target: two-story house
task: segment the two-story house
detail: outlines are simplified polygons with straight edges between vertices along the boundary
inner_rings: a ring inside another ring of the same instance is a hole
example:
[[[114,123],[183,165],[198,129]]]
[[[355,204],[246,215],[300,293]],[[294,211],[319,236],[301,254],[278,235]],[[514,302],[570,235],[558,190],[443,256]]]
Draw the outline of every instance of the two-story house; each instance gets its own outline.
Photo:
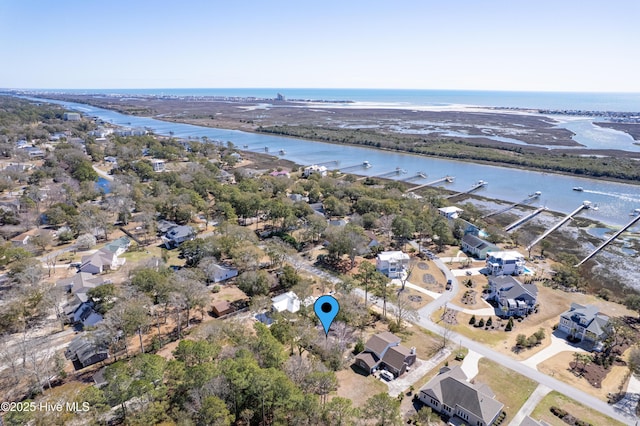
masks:
[[[525,259],[523,255],[516,251],[500,251],[496,252],[488,252],[486,260],[486,268],[490,275],[522,275],[525,271]]]
[[[492,425],[502,412],[504,404],[494,399],[495,395],[488,386],[469,383],[467,377],[459,365],[452,368],[444,367],[439,374],[433,378],[424,386],[420,390],[418,396],[419,400],[437,412],[442,414],[451,419],[456,418],[461,419],[448,424],[463,424],[477,426],[487,426]]]
[[[185,225],[178,225],[173,227],[162,237],[165,247],[168,249],[176,248],[181,244],[186,241],[192,240],[195,238],[196,232],[191,226]]]
[[[495,245],[484,240],[471,233],[466,233],[463,237],[461,241],[461,247],[463,251],[471,255],[477,259],[483,260],[486,259],[487,253],[494,251],[499,251],[499,248]]]
[[[365,344],[365,350],[356,356],[355,364],[369,373],[383,368],[390,372],[396,376],[403,374],[416,360],[416,353],[415,348],[409,349],[401,345],[401,339],[390,332],[383,332],[372,336]]]
[[[390,278],[400,278],[404,272],[408,269],[409,261],[409,255],[400,251],[385,251],[378,254],[376,258],[376,269]]]
[[[499,276],[490,276],[488,282],[489,290],[485,299],[494,301],[498,304],[497,315],[505,318],[512,317],[522,317],[532,312],[535,308],[538,291],[536,284],[523,284],[511,275],[501,275]]]
[[[599,312],[599,308],[594,305],[581,305],[576,303],[572,303],[570,309],[561,314],[558,329],[566,333],[575,340],[597,343],[603,341],[608,336],[609,328],[609,317]]]

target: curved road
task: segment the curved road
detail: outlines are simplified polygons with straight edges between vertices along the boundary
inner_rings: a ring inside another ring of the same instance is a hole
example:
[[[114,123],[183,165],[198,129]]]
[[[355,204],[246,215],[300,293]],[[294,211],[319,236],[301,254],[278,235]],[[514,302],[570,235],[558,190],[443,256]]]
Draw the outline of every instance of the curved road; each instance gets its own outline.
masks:
[[[416,323],[424,328],[443,336],[445,332],[449,334],[448,340],[462,343],[461,345],[499,364],[533,380],[551,389],[568,396],[581,403],[625,424],[633,424],[639,419],[627,415],[622,411],[615,408],[607,403],[568,384],[553,378],[510,357],[473,340],[445,329],[431,320],[432,315],[452,300],[459,287],[457,279],[440,259],[432,260],[444,274],[447,280],[451,280],[452,284],[451,290],[444,292],[441,296],[418,311],[419,319]],[[363,290],[356,289],[359,295],[363,296]],[[387,306],[394,306],[388,302]]]

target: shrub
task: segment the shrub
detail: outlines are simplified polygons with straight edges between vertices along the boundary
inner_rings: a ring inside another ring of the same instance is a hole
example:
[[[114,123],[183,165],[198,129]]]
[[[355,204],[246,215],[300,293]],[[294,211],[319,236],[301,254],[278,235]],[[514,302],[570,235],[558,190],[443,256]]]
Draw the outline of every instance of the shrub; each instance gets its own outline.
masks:
[[[538,331],[534,333],[534,335],[538,341],[542,341],[545,337],[545,332],[543,328],[539,328],[539,330]]]
[[[469,322],[470,325],[474,325],[476,322],[476,318],[474,314],[470,319]]]
[[[478,323],[478,327],[484,327],[485,323],[484,319],[481,318],[479,322]]]
[[[564,418],[568,413],[564,410],[560,408],[555,406],[551,406],[550,409],[551,413],[560,418]]]
[[[486,322],[486,326],[489,327],[492,325],[492,317],[490,317]]]
[[[514,318],[510,317],[505,328],[505,331],[511,331],[513,327],[513,319]]]
[[[358,354],[364,351],[365,347],[364,343],[363,343],[362,339],[358,339],[354,347],[354,354]]]
[[[215,293],[219,293],[221,289],[222,288],[218,285],[214,285],[212,288],[212,292]]]
[[[524,347],[526,345],[527,341],[526,336],[523,334],[518,334],[516,340],[516,345],[520,347]]]

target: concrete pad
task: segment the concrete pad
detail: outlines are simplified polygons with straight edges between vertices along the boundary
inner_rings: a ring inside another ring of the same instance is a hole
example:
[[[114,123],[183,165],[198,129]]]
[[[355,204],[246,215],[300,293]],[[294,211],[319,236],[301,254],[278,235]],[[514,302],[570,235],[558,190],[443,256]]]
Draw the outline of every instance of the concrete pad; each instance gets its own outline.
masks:
[[[478,362],[483,356],[476,352],[475,351],[469,350],[468,354],[465,357],[462,363],[461,368],[468,378],[470,380],[474,378],[479,372],[478,366]]]

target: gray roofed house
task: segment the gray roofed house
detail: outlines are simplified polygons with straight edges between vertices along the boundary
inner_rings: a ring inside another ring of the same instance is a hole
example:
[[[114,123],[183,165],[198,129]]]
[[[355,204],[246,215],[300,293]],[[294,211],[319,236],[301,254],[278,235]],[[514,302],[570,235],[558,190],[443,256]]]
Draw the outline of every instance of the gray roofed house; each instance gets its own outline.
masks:
[[[131,244],[131,240],[125,236],[116,239],[110,242],[104,246],[102,250],[108,251],[114,253],[118,256],[124,253],[129,248]]]
[[[177,247],[184,242],[191,240],[195,238],[196,232],[193,227],[186,225],[179,225],[170,229],[162,238],[167,249],[171,249]]]
[[[572,303],[570,309],[561,314],[558,328],[566,333],[572,338],[576,340],[590,342],[595,344],[603,340],[608,336],[609,328],[609,317],[599,312],[599,308],[594,305],[581,305],[576,303]]]
[[[501,275],[499,276],[489,276],[489,291],[486,297],[487,300],[493,300],[498,304],[497,315],[506,318],[513,316],[520,317],[524,316],[532,312],[535,308],[538,291],[536,284],[523,284],[511,275]]]
[[[72,277],[56,281],[56,285],[64,288],[73,294],[72,300],[63,307],[64,311],[69,321],[74,324],[80,322],[85,326],[92,326],[102,321],[103,317],[93,309],[93,305],[87,294],[88,291],[106,283],[102,277],[93,275],[85,272],[79,272]]]
[[[73,362],[76,369],[80,369],[104,360],[109,357],[108,349],[106,347],[84,335],[79,335],[71,341],[65,353],[65,357]]]
[[[466,233],[463,237],[461,241],[461,246],[462,250],[474,256],[475,258],[483,260],[486,259],[487,253],[491,251],[500,251],[499,247],[491,243],[486,241],[471,233]]]
[[[422,402],[437,412],[450,417],[456,417],[460,419],[466,424],[478,426],[487,426],[492,424],[502,412],[504,404],[494,399],[495,394],[485,385],[470,384],[465,374],[460,367],[456,366],[452,368],[445,367],[420,390],[418,397]]]
[[[403,374],[407,368],[415,362],[416,358],[415,348],[408,349],[400,345],[401,339],[390,332],[383,332],[372,336],[365,344],[365,350],[356,356],[355,364],[369,373],[381,368],[385,368],[396,376]]]
[[[116,269],[125,263],[127,259],[120,259],[116,253],[112,252],[109,249],[103,248],[94,253],[81,258],[81,265],[79,269],[82,272],[87,272],[93,274],[99,274],[112,269]]]

